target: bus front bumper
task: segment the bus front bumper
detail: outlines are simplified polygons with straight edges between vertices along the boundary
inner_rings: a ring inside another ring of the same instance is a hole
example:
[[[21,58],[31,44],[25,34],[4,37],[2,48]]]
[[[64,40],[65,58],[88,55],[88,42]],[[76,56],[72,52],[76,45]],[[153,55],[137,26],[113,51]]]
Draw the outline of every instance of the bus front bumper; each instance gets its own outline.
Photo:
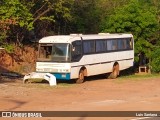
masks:
[[[53,74],[56,78],[58,80],[70,80],[71,78],[70,77],[70,73],[50,73]]]

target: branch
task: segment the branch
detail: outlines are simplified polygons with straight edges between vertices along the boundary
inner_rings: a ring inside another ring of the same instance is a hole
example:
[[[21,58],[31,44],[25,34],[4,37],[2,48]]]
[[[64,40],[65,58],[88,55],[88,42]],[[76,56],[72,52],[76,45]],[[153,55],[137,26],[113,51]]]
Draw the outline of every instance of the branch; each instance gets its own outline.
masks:
[[[42,6],[40,7],[42,8],[40,8],[35,12],[33,16],[37,15],[35,14],[37,13],[48,3],[46,3]]]
[[[39,19],[40,17],[44,15],[52,9],[50,8],[49,8],[43,12],[39,15],[33,20],[33,23]]]

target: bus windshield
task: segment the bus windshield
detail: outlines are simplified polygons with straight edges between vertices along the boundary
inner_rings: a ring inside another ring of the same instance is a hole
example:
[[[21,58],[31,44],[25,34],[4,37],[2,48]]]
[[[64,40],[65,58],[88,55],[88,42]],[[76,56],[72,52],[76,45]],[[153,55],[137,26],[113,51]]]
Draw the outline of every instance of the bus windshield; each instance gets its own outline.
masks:
[[[40,61],[44,61],[59,62],[69,62],[70,60],[70,44],[66,43],[55,43],[51,44],[40,44],[39,46],[38,59],[36,60]]]

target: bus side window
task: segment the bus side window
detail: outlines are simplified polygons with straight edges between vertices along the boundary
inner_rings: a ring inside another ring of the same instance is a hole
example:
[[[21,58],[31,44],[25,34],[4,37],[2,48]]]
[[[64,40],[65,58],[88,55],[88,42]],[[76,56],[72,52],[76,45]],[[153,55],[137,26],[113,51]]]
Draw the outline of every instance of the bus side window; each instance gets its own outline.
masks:
[[[123,43],[123,49],[126,50],[127,48],[127,46],[126,39],[122,39]]]
[[[95,41],[93,40],[88,41],[90,40],[86,41],[88,40],[84,41],[83,42],[83,48],[84,54],[88,54],[95,53]]]
[[[131,49],[132,48],[130,43],[130,39],[126,39],[126,45],[127,49]]]
[[[112,40],[112,50],[117,50],[117,40]]]
[[[71,51],[72,57],[72,61],[77,61],[81,58],[82,54],[82,45],[81,41],[74,41],[72,44],[72,49],[71,47],[72,51],[71,49],[72,53]]]
[[[123,39],[119,39],[118,42],[118,50],[123,50],[124,48]]]
[[[107,40],[96,40],[96,52],[105,52],[107,48],[106,41]]]
[[[112,40],[107,40],[107,50],[110,51],[112,50]]]

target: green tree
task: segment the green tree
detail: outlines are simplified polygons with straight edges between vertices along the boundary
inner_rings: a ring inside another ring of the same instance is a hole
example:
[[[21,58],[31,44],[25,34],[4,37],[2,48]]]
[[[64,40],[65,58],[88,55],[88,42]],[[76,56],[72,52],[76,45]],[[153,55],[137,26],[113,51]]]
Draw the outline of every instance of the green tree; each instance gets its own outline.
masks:
[[[34,26],[36,27],[35,31],[38,36],[38,37],[42,37],[46,35],[50,32],[52,32],[52,36],[54,34],[64,34],[68,31],[67,26],[68,25],[72,18],[71,14],[71,10],[73,2],[73,0],[49,0],[37,1],[35,0],[33,3],[34,5],[31,11],[34,16]]]
[[[26,7],[26,6],[19,2],[21,1],[18,0],[2,0],[0,4],[1,5],[0,10],[0,22],[1,20],[0,28],[1,32],[0,33],[0,44],[6,48],[6,50],[11,51],[13,47],[14,46],[12,46],[8,44],[9,38],[11,34],[11,30],[14,26],[18,26],[29,30],[33,29],[33,24],[30,22],[33,20],[32,13],[31,15],[29,11]],[[7,42],[6,40],[7,38]]]
[[[0,36],[0,45],[5,46],[9,43],[7,42],[13,42],[17,44],[18,45],[22,45],[22,43],[26,42],[34,38],[33,37],[33,36],[40,37],[46,36],[47,31],[48,32],[53,31],[53,34],[60,34],[67,31],[67,25],[69,21],[71,21],[72,17],[70,13],[70,10],[74,0],[34,0],[30,1],[24,0],[2,0],[0,3],[1,7],[0,8],[0,31],[1,29]]]
[[[153,47],[152,41],[153,41],[157,40],[156,33],[158,30],[157,14],[156,9],[154,6],[149,6],[148,4],[142,3],[136,0],[131,0],[129,4],[126,5],[115,10],[114,14],[113,14],[106,18],[106,21],[104,25],[103,23],[102,31],[105,32],[110,32],[121,33],[128,32],[133,34],[134,35],[135,43],[135,53],[144,52],[149,58],[151,54],[151,50]]]
[[[151,59],[151,68],[152,72],[158,72],[159,74],[160,70],[160,47],[155,47],[154,50],[154,52],[152,52],[151,57],[152,61]]]
[[[99,14],[100,16],[99,12],[101,12],[97,9],[98,1],[96,0],[75,0],[75,1],[72,8],[73,19],[72,20],[72,30],[73,32],[89,34],[90,33],[95,33],[99,32],[99,23],[100,19]]]

